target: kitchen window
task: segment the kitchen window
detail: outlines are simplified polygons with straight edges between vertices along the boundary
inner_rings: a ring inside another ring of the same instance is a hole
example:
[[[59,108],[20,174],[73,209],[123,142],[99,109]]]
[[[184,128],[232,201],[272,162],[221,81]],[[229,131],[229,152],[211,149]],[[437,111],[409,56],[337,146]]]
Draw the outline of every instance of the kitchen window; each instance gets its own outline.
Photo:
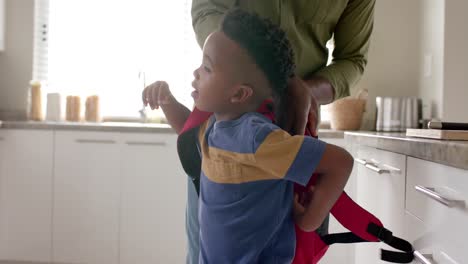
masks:
[[[193,102],[190,96],[192,73],[200,61],[201,53],[193,32],[190,13],[191,1],[135,0],[98,0],[36,0],[36,28],[34,70],[34,79],[47,80],[48,86],[47,90],[59,92],[63,95],[79,95],[83,97],[95,94],[100,96],[102,104],[101,111],[103,116],[139,116],[138,110],[142,109],[141,92],[144,87],[143,75],[147,85],[157,80],[166,80],[177,99],[190,108]]]
[[[142,107],[141,92],[144,88],[143,75],[147,85],[157,80],[164,80],[168,82],[175,97],[190,109],[193,103],[190,93],[194,70],[200,62],[201,52],[194,35],[191,23],[191,0],[166,1],[162,0],[98,0],[36,0],[34,59],[34,79],[47,80],[47,91],[61,93],[63,97],[70,95],[79,95],[83,98],[96,94],[100,96],[102,116],[139,117],[139,111]],[[328,120],[327,111],[322,111],[322,120]],[[153,115],[161,114],[161,111],[152,111]]]

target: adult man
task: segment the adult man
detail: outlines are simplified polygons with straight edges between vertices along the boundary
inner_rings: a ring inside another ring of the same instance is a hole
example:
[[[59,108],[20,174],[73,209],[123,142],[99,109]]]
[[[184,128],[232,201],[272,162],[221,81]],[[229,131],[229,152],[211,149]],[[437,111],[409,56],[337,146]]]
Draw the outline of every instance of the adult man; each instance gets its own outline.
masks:
[[[292,134],[303,134],[306,129],[316,136],[318,116],[318,105],[330,103],[335,99],[349,95],[349,90],[361,77],[367,62],[367,55],[373,24],[373,17],[375,0],[297,0],[293,1],[283,0],[243,0],[239,1],[231,0],[192,0],[192,20],[198,43],[202,47],[207,36],[212,32],[216,30],[224,14],[233,7],[237,6],[245,10],[255,12],[264,17],[268,18],[285,30],[295,52],[297,69],[296,76],[289,83],[289,93],[278,119],[280,126]],[[198,181],[189,180],[188,187],[188,199],[186,219],[186,225],[188,240],[188,250],[187,263],[198,263],[199,246],[198,205]],[[333,36],[335,43],[332,63],[327,66],[328,55],[327,42]],[[327,233],[327,222],[321,227],[323,233]]]

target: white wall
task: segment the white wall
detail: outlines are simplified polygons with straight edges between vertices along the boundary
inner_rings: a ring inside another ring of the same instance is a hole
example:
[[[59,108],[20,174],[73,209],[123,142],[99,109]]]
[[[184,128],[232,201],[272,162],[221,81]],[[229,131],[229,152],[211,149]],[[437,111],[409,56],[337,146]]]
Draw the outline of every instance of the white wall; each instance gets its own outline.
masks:
[[[0,111],[18,112],[25,113],[26,109],[26,98],[29,82],[32,77],[33,51],[33,29],[34,7],[34,0],[5,0],[6,22],[5,27],[6,31],[5,38],[5,51],[0,53]]]
[[[419,53],[420,55],[419,62],[421,70],[420,75],[419,94],[425,104],[429,105],[430,112],[432,117],[441,117],[443,105],[444,69],[444,42],[445,8],[445,0],[423,0],[421,3],[422,16],[420,21],[421,29],[419,33],[420,43],[421,44]]]
[[[468,9],[468,0],[450,0],[445,2],[445,21],[444,56],[444,80],[443,93],[442,116],[443,120],[448,121],[453,121],[468,122],[468,104],[467,102],[468,96],[468,28],[467,30],[468,20],[465,15]]]
[[[423,71],[420,77],[420,81],[419,94],[426,102],[430,102],[432,106],[432,116],[447,121],[451,121],[468,122],[468,104],[465,102],[468,97],[468,52],[466,47],[468,47],[468,38],[467,29],[464,27],[468,21],[465,17],[468,9],[468,1],[464,0],[425,0],[421,2],[421,7],[423,11],[420,36],[421,40],[420,63],[420,67]],[[430,74],[424,71],[428,69],[426,63],[430,64]]]
[[[4,37],[5,27],[4,29],[5,21],[5,2],[4,0],[0,0],[0,53],[4,48]]]
[[[369,99],[366,112],[363,123],[363,129],[371,129],[375,128],[375,96],[417,96],[418,92],[419,74],[419,40],[418,36],[419,26],[419,22],[421,15],[420,2],[425,0],[378,0],[376,3],[374,19],[374,28],[371,40],[371,45],[369,53],[369,61],[362,79],[357,86],[352,89],[351,93],[356,94],[360,88],[365,88],[369,90]]]

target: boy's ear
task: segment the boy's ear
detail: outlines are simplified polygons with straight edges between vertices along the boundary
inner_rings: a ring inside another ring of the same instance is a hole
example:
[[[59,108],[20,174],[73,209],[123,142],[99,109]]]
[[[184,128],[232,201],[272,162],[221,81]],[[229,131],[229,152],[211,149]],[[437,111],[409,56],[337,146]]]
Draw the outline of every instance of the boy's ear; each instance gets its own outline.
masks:
[[[236,90],[234,94],[231,98],[231,103],[242,103],[248,100],[253,94],[253,89],[250,85],[246,84],[241,84],[236,87]]]

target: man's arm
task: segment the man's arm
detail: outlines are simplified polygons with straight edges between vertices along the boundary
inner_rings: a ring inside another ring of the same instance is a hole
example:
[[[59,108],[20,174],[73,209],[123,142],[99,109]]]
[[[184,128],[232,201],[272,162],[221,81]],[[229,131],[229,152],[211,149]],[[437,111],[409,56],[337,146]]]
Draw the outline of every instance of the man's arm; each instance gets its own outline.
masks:
[[[311,134],[316,135],[318,119],[318,105],[331,103],[333,100],[347,96],[351,87],[356,84],[363,74],[367,61],[367,56],[373,25],[373,21],[375,0],[350,0],[336,26],[334,35],[335,45],[332,64],[319,71],[311,76],[301,79],[297,77],[293,78],[289,84],[288,91],[288,102],[279,114],[280,126],[292,134],[303,134],[306,128],[306,124],[308,121],[308,129]]]
[[[306,80],[312,89],[319,88],[320,91],[313,92],[320,95],[323,94],[327,97],[330,96],[329,88],[334,88],[334,100],[349,95],[350,88],[358,82],[362,75],[366,66],[371,34],[373,29],[374,12],[375,0],[350,0],[336,26],[334,34],[335,47],[333,53],[333,59],[330,65],[316,73],[310,80]],[[324,81],[319,82],[317,87],[315,79],[320,76]],[[329,98],[325,98],[325,102],[329,102],[333,101]],[[323,98],[317,97],[317,101],[321,101]]]
[[[192,17],[192,22],[198,43],[202,48],[207,37],[207,36],[218,28],[222,18],[225,13],[231,8],[235,5],[236,0],[192,0],[192,7],[191,11]]]

